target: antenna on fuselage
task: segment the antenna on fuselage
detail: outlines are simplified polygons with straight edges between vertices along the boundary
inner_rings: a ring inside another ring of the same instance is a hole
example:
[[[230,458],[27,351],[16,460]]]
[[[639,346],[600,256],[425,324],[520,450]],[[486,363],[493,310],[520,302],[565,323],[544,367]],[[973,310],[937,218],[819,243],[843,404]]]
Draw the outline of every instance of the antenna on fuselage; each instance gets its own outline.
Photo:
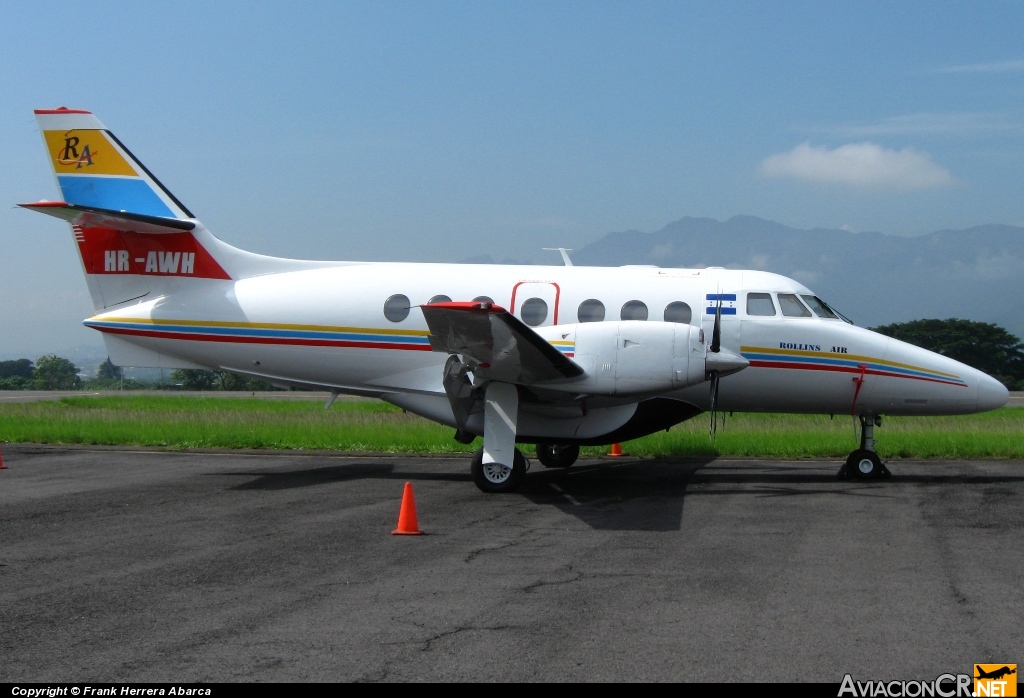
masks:
[[[572,248],[558,247],[560,248],[542,248],[543,250],[548,251],[556,251],[560,252],[563,261],[565,266],[574,266],[568,255],[568,251],[572,251]]]

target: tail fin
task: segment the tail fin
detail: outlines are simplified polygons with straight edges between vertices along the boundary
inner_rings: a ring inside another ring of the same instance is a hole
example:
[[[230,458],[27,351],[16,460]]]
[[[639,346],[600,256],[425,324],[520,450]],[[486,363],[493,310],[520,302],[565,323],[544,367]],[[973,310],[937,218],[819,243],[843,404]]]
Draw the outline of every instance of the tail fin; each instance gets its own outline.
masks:
[[[127,149],[91,112],[62,108],[51,110],[35,110],[36,115],[64,201],[71,204],[144,215],[182,219],[195,218]]]
[[[64,201],[21,204],[25,207],[70,222],[95,310],[141,301],[195,287],[199,284],[337,265],[345,263],[292,260],[269,257],[240,250],[217,239],[159,182],[91,112],[64,108],[35,111]]]

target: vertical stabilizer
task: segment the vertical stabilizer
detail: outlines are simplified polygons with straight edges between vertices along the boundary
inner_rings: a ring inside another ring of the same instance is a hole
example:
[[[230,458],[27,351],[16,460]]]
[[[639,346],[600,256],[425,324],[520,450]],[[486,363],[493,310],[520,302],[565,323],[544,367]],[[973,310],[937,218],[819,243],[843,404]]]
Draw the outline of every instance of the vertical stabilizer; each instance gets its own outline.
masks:
[[[99,310],[246,277],[336,265],[337,263],[279,259],[239,250],[215,238],[193,215],[90,111],[64,108],[35,110],[35,113],[63,201],[41,201],[21,206],[68,221],[71,226],[95,310]]]
[[[138,214],[183,219],[194,217],[104,126],[91,112],[63,108],[35,111],[63,199],[66,203]]]

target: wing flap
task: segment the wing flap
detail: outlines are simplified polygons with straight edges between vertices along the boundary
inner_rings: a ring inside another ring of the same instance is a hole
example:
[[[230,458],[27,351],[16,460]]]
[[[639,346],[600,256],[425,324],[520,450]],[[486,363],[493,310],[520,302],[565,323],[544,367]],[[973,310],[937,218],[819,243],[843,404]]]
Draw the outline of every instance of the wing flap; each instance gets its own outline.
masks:
[[[434,351],[463,355],[475,361],[479,369],[486,371],[490,380],[526,385],[552,381],[563,381],[584,375],[584,369],[566,356],[504,308],[489,303],[467,302],[448,302],[422,305],[422,310],[430,331],[429,340]]]
[[[122,232],[150,233],[154,234],[169,233],[176,233],[193,230],[197,225],[192,221],[111,210],[62,202],[41,201],[27,204],[19,204],[20,207],[46,214],[66,221],[83,228],[100,228]]]

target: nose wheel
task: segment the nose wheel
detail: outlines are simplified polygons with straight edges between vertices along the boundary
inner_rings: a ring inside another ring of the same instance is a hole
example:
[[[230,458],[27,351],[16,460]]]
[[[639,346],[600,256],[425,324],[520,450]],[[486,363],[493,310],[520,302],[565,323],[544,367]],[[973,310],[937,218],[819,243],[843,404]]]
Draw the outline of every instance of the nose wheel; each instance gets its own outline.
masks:
[[[865,480],[892,477],[890,472],[874,449],[873,428],[882,424],[881,416],[874,415],[860,415],[861,435],[860,448],[852,452],[837,474],[840,479],[848,479],[852,478]]]

